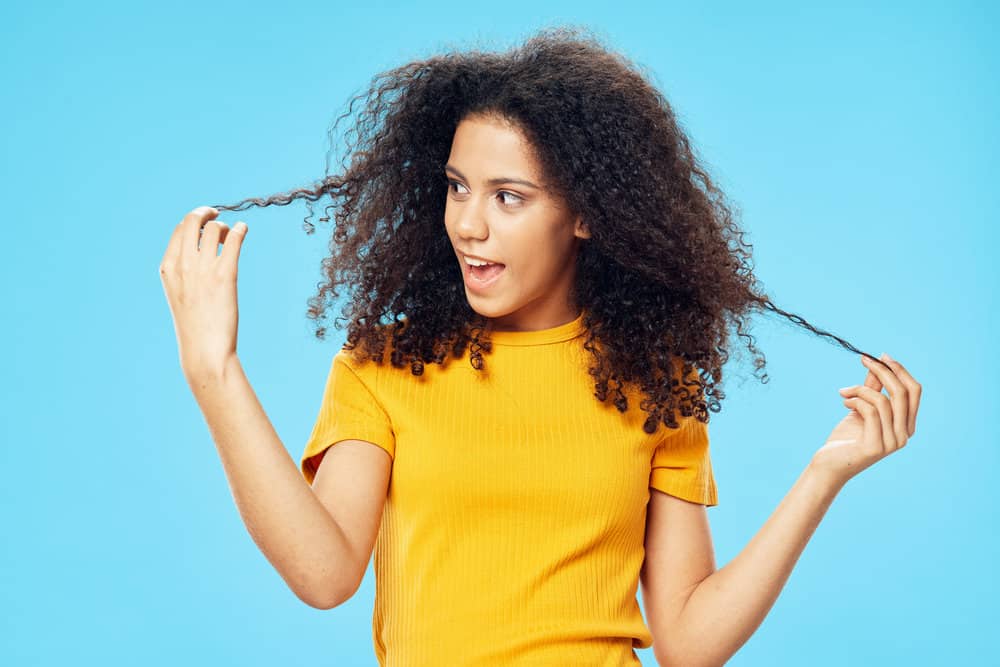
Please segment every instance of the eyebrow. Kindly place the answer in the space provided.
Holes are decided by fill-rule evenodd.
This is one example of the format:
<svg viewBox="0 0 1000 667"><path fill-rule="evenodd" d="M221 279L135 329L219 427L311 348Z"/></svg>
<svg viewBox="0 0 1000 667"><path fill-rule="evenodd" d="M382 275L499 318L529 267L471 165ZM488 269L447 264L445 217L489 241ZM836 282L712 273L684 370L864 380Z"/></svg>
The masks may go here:
<svg viewBox="0 0 1000 667"><path fill-rule="evenodd" d="M496 177L486 181L487 185L498 185L506 183L515 183L525 185L537 189L542 189L537 185L527 180L504 177ZM450 171L462 179L467 180L465 176L457 169L449 164L445 166L445 171Z"/></svg>

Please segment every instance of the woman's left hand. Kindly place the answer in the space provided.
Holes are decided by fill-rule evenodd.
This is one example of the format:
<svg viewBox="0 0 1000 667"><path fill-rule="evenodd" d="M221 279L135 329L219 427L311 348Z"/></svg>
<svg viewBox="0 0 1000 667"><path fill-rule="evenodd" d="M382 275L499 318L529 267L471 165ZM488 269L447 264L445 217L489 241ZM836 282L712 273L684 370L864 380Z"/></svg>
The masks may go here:
<svg viewBox="0 0 1000 667"><path fill-rule="evenodd" d="M863 384L840 389L844 404L851 410L833 430L822 448L815 453L810 465L830 479L834 484L841 485L876 462L905 446L909 438L914 434L922 387L900 363L883 354L881 359L888 365L889 369L863 355L860 361L870 370ZM889 392L888 397L881 393L883 387Z"/></svg>

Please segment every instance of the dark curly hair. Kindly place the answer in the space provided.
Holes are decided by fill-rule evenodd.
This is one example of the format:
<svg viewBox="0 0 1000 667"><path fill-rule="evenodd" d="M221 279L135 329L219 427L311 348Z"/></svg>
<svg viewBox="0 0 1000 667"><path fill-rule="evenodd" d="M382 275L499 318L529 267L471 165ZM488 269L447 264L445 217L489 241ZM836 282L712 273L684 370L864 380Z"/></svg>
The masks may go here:
<svg viewBox="0 0 1000 667"><path fill-rule="evenodd" d="M629 409L624 387L636 387L644 394L645 432L654 434L660 422L672 429L680 426L675 412L708 423L708 411L720 412L722 369L727 360L730 325L754 354L754 375L766 364L746 329L748 313L765 308L869 358L846 341L776 307L762 292L752 271L751 249L723 196L698 161L667 100L630 60L603 47L586 29L561 27L544 29L508 52L447 52L375 75L368 92L355 96L329 132L352 113L355 100L366 98L347 147L352 161L331 177L328 158L325 178L311 187L214 208L235 211L305 200L310 213L303 221L307 234L314 233L312 202L328 195L332 201L323 211L335 210L330 255L321 262L326 280L309 300L308 318L321 320L340 283L353 287L353 298L340 311L349 321L346 349L361 345L364 357L382 363L388 335L392 339L391 364L421 375L426 362L441 364L449 351L460 358L469 345L471 366L480 371L491 348L485 319L467 304L462 276L443 223L448 181L443 171L458 122L474 113L510 120L529 140L542 167L543 179L591 231L577 253L577 276L572 295L584 311L585 347L591 354L596 399L606 401L611 385L614 404L621 413ZM318 326L315 335L324 340L326 327Z"/></svg>

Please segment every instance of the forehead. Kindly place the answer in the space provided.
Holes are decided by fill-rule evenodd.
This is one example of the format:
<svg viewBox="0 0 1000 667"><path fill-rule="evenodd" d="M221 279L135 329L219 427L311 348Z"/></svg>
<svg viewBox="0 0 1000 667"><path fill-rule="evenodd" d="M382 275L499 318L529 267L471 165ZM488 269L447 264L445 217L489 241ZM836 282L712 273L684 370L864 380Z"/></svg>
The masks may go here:
<svg viewBox="0 0 1000 667"><path fill-rule="evenodd" d="M466 117L457 126L452 143L449 162L470 176L474 173L487 177L493 172L530 178L539 176L538 165L531 146L524 134L517 126L495 117L478 115Z"/></svg>

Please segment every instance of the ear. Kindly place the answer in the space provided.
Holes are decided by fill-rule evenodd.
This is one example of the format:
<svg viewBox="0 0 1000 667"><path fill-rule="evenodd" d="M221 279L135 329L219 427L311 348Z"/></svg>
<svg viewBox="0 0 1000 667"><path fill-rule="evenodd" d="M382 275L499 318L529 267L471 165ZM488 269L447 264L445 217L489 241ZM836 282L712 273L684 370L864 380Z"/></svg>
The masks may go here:
<svg viewBox="0 0 1000 667"><path fill-rule="evenodd" d="M591 238L591 234L589 230L583 220L582 216L578 216L576 220L574 233L578 237L587 239Z"/></svg>

